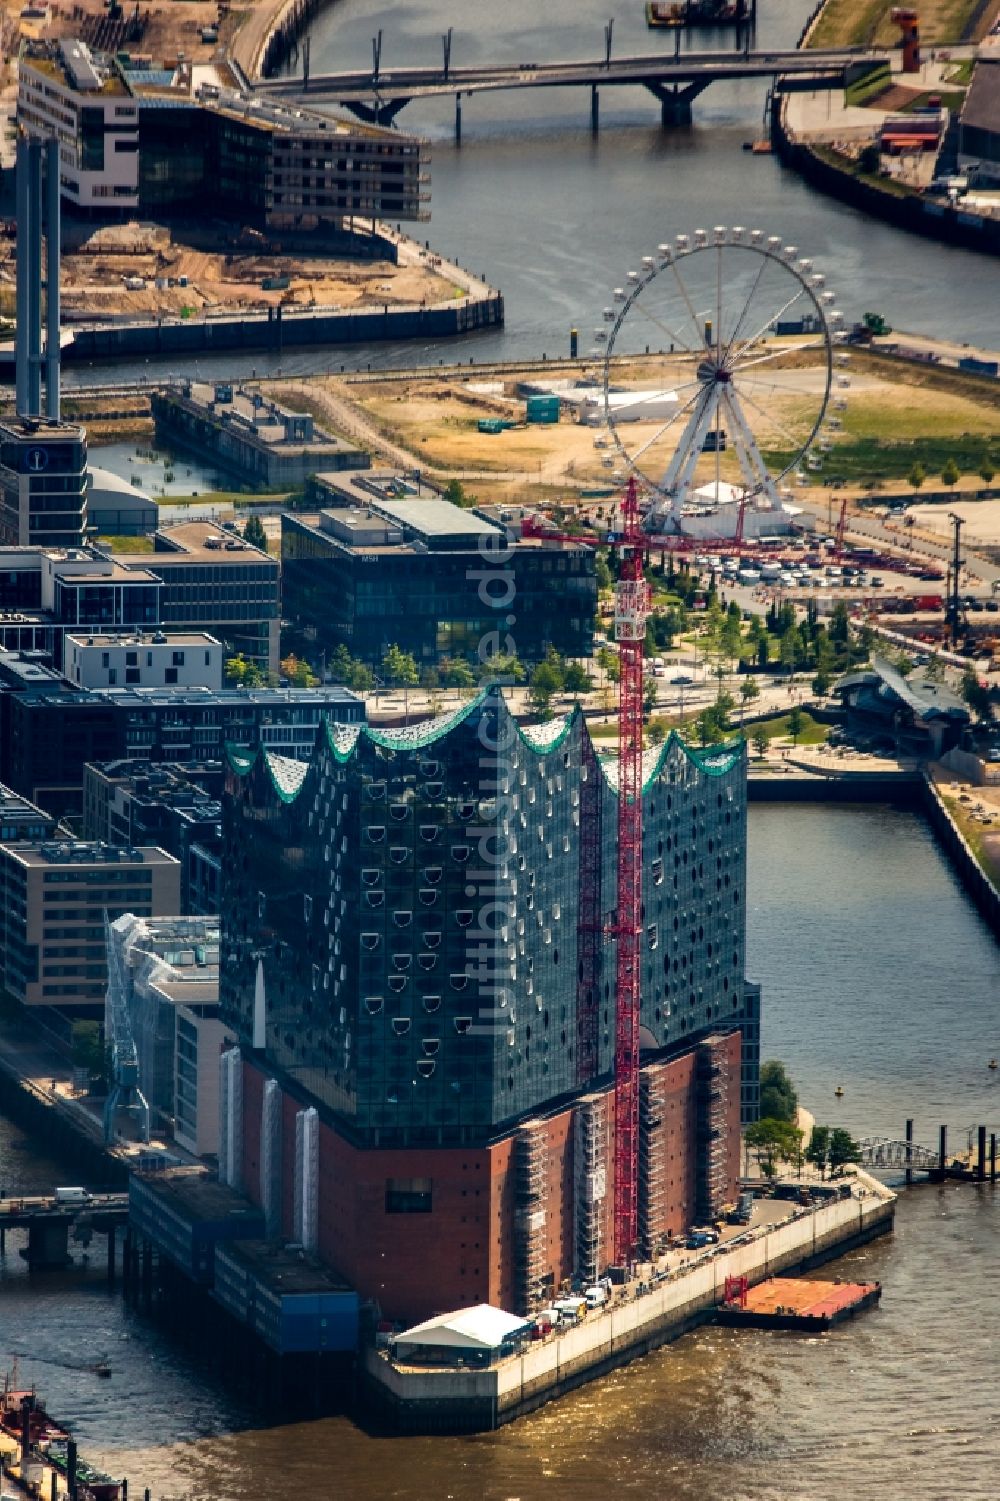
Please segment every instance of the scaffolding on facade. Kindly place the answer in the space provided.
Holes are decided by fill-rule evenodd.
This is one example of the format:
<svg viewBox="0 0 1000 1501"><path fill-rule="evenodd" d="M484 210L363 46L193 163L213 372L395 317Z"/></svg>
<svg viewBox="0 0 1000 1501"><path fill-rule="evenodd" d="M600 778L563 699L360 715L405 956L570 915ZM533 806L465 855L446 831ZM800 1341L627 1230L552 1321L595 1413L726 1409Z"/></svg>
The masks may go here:
<svg viewBox="0 0 1000 1501"><path fill-rule="evenodd" d="M714 1036L705 1040L699 1047L698 1068L698 1147L697 1212L700 1220L709 1221L718 1217L726 1198L727 1176L726 1127L728 1101L728 1072L720 1055L725 1044L723 1037Z"/></svg>
<svg viewBox="0 0 1000 1501"><path fill-rule="evenodd" d="M584 1281L593 1282L600 1274L607 1259L607 1247L603 1244L604 1204L607 1194L608 1162L607 1139L607 1096L593 1095L580 1100L574 1112L574 1159L576 1272Z"/></svg>
<svg viewBox="0 0 1000 1501"><path fill-rule="evenodd" d="M544 1295L546 1255L545 1236L546 1225L545 1192L547 1169L547 1151L544 1123L535 1121L526 1123L519 1128L514 1143L515 1217L515 1287L518 1310L526 1314L539 1305Z"/></svg>
<svg viewBox="0 0 1000 1501"><path fill-rule="evenodd" d="M663 1070L655 1065L643 1070L640 1076L639 1149L639 1192L638 1209L639 1243L642 1254L648 1260L664 1250L666 1182L665 1141L662 1128L666 1110L666 1094Z"/></svg>

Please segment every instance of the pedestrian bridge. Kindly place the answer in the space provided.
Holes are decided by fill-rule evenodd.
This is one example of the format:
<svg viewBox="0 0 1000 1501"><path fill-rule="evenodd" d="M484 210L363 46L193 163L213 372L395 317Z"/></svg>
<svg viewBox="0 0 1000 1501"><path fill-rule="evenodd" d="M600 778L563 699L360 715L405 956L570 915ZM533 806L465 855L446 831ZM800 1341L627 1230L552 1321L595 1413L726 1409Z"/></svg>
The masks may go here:
<svg viewBox="0 0 1000 1501"><path fill-rule="evenodd" d="M940 1152L913 1143L885 1138L867 1137L860 1142L861 1152L857 1159L858 1165L871 1170L879 1169L936 1171L941 1168Z"/></svg>
<svg viewBox="0 0 1000 1501"><path fill-rule="evenodd" d="M596 130L598 92L602 87L643 86L659 100L664 125L691 123L691 101L713 82L760 78L778 80L779 90L839 88L877 64L889 64L890 53L868 47L765 52L748 50L649 54L614 59L609 55L589 61L535 61L454 67L447 54L441 68L381 68L381 46L377 46L371 70L309 75L301 79L279 78L258 81L253 85L258 97L306 101L333 100L368 122L391 125L400 111L413 100L453 95L456 101L456 134L460 134L462 95L542 88L591 88L592 122Z"/></svg>

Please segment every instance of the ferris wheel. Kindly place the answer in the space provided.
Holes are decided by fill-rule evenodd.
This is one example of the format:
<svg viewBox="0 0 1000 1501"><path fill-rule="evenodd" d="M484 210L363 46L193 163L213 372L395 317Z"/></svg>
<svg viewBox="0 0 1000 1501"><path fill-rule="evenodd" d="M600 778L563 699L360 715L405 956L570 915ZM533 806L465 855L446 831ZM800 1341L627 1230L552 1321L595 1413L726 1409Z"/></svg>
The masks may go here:
<svg viewBox="0 0 1000 1501"><path fill-rule="evenodd" d="M739 498L741 509L780 510L779 484L788 475L820 470L840 423L848 380L839 367L849 358L834 349L846 336L823 275L778 237L738 226L678 236L628 274L626 287L617 288L595 337L606 346L603 364L603 415L613 446L602 462L630 470L652 498L646 524L651 530L680 531L684 512ZM670 391L622 390L621 355L628 355L633 371L651 354L668 356Z"/></svg>

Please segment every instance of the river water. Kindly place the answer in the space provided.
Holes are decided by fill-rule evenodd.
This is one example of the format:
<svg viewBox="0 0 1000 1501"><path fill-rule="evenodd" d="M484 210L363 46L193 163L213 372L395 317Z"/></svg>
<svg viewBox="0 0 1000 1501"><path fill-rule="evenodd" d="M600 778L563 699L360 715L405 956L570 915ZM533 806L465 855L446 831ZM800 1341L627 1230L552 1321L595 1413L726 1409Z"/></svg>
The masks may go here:
<svg viewBox="0 0 1000 1501"><path fill-rule="evenodd" d="M919 1501L996 1498L1000 1447L996 1392L1000 1338L1000 1190L955 1185L917 1188L901 1198L895 1236L840 1260L836 1273L882 1279L882 1307L822 1338L705 1329L490 1437L418 1439L373 1438L339 1417L281 1429L263 1426L222 1388L195 1350L178 1347L163 1330L124 1310L102 1282L103 1241L97 1241L92 1270L29 1282L11 1242L0 1278L0 1359L20 1354L21 1374L37 1381L54 1412L72 1424L86 1453L160 1498L212 1498L217 1501L301 1501L309 1495L343 1501L605 1501L612 1493L658 1501L701 1501L708 1496L764 1501L860 1501L873 1495ZM937 1125L1000 1124L1000 1081L985 1065L1000 1048L997 947L962 893L925 825L911 814L884 808L756 807L750 819L749 971L764 984L764 1051L785 1059L807 1105L821 1120L840 1121L858 1133L900 1133L906 1114L917 1117L916 1140L934 1145ZM52 1184L59 1169L12 1145L17 1131L0 1121L0 1173L7 1189ZM101 1381L84 1368L103 1357L114 1367L111 1381Z"/></svg>
<svg viewBox="0 0 1000 1501"><path fill-rule="evenodd" d="M660 242L696 228L742 223L796 244L824 271L849 322L870 308L882 312L897 329L983 344L1000 341L983 312L1000 296L998 261L903 233L814 192L773 158L744 153L742 143L762 133L766 82L714 83L696 102L692 129L663 131L657 101L644 89L604 89L599 135L590 133L590 90L536 90L463 99L463 145L454 144L454 101L412 103L399 115L400 128L428 136L432 149L431 224L402 226L504 292L506 327L456 341L409 341L343 349L198 357L184 371L201 377L429 365L460 359L509 360L568 355L569 329L577 325L584 353L614 287ZM371 38L383 29L382 72L390 74L394 62L440 65L442 33L454 25L453 64L603 56L603 28L610 10L615 9L614 55L673 50L670 36L646 30L642 0L630 0L627 13L603 0L502 0L406 0L382 9L367 0L334 0L312 26L312 74L371 66ZM763 0L756 43L760 49L794 47L814 0ZM114 379L141 378L168 368L147 359L115 367ZM701 30L691 40L698 49L731 47L731 33ZM69 385L109 379L109 366L70 368Z"/></svg>

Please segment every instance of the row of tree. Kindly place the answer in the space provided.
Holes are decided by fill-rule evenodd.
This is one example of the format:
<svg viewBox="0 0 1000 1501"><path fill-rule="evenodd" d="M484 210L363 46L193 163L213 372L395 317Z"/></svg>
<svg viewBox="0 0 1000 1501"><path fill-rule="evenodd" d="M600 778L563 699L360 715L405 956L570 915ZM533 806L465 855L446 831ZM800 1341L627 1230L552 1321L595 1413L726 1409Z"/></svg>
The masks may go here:
<svg viewBox="0 0 1000 1501"><path fill-rule="evenodd" d="M767 1060L760 1067L760 1119L748 1127L744 1136L745 1143L755 1151L762 1173L769 1179L774 1177L781 1162L792 1164L800 1171L803 1161L808 1161L819 1170L822 1179L829 1170L833 1177L847 1164L857 1159L860 1149L850 1132L842 1128L814 1124L808 1143L803 1150L805 1132L797 1126L798 1095L783 1064L777 1060Z"/></svg>

